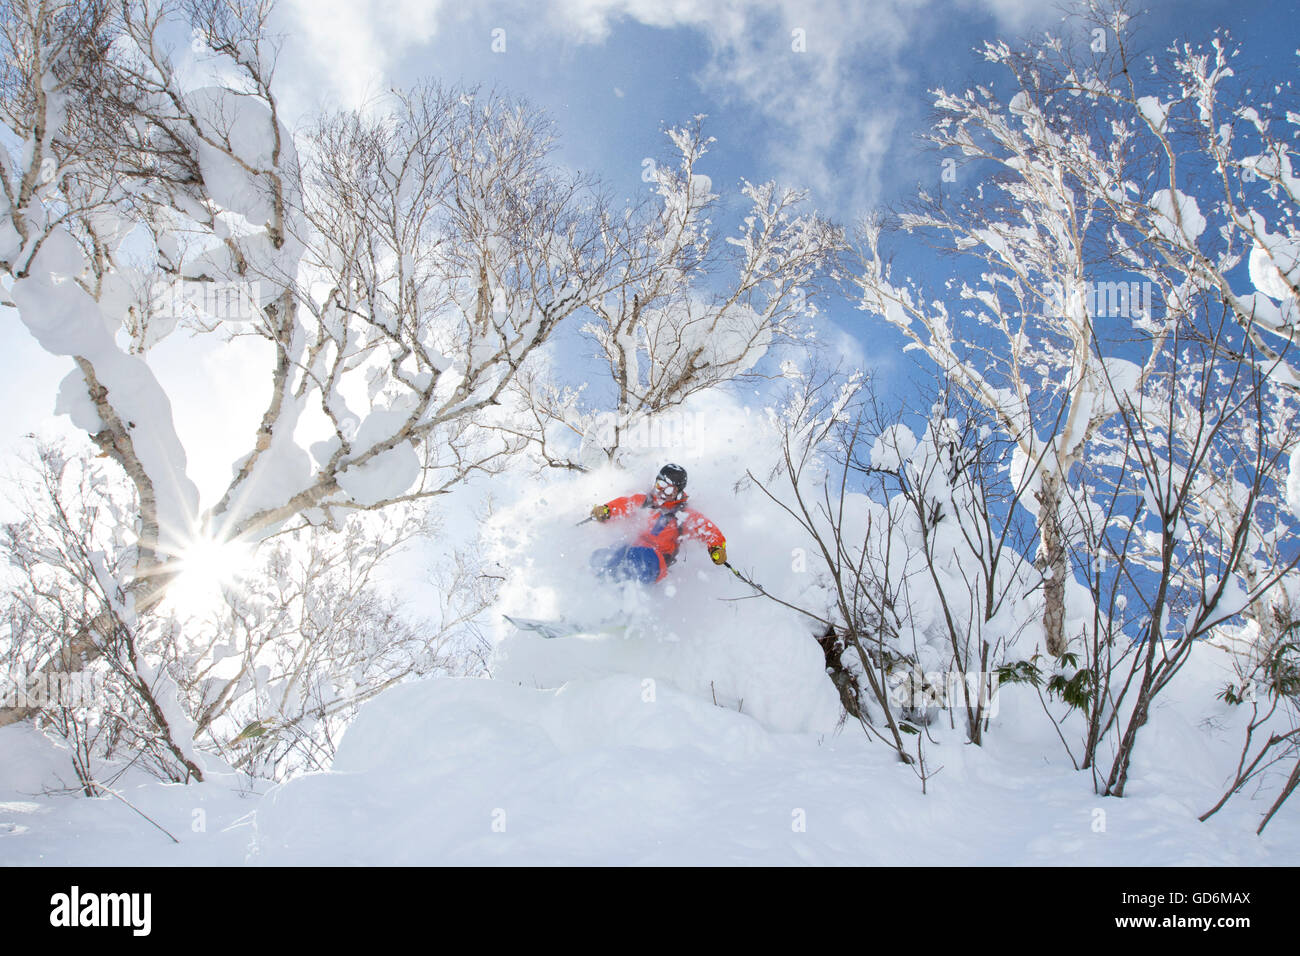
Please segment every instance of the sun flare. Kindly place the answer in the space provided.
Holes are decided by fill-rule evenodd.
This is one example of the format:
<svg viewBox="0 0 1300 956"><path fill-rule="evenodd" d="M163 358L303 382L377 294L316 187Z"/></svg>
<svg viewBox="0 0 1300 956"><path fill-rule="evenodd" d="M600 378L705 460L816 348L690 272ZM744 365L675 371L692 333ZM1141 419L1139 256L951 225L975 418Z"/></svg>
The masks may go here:
<svg viewBox="0 0 1300 956"><path fill-rule="evenodd" d="M223 592L235 584L246 568L249 557L248 548L235 541L199 536L189 543L181 555L179 573L167 590L166 602L172 609L185 616L205 616L217 610L224 601Z"/></svg>

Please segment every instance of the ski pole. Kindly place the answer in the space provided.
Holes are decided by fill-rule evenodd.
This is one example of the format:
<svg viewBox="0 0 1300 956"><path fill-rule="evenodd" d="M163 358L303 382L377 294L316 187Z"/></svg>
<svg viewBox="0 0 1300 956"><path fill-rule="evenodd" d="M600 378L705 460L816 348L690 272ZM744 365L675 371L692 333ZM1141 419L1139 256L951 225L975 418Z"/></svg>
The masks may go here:
<svg viewBox="0 0 1300 956"><path fill-rule="evenodd" d="M738 579L762 593L766 594L766 591L759 585L744 575L727 561L723 561L723 565L735 575Z"/></svg>
<svg viewBox="0 0 1300 956"><path fill-rule="evenodd" d="M722 564L740 580L757 591L761 595L779 604L796 611L821 623L830 626L830 622L811 612L783 600L773 595L751 579L744 575L727 561Z"/></svg>

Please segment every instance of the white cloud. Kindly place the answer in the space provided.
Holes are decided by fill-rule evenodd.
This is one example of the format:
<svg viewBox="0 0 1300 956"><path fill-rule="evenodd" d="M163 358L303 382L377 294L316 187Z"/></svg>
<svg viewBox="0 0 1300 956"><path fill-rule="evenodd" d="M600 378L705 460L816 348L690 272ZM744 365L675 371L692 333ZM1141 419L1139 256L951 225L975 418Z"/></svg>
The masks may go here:
<svg viewBox="0 0 1300 956"><path fill-rule="evenodd" d="M858 213L876 201L890 162L898 163L896 132L919 119L927 104L922 87L927 63L919 38L938 16L951 16L954 9L986 13L1005 29L1021 29L1035 16L1042 18L1045 5L1037 0L784 0L552 0L548 3L501 0L474 6L475 15L527 22L530 31L547 30L572 43L601 44L623 20L651 27L694 29L708 40L710 55L694 72L707 91L726 103L744 104L773 126L774 133L762 147L784 181L812 188L820 203L832 202L847 214ZM382 5L358 4L353 0L288 0L299 44L305 43L319 71L318 84L328 85L344 106L358 106L383 89L392 68L402 57L431 40L447 18L468 16L467 7L448 8L439 0L394 0Z"/></svg>
<svg viewBox="0 0 1300 956"><path fill-rule="evenodd" d="M811 188L821 202L832 201L847 213L858 213L878 199L886 164L899 161L895 132L921 116L929 103L915 81L926 73L925 51L918 48L920 37L936 16L952 15L953 4L928 0L820 0L667 0L555 0L550 10L557 26L573 39L596 43L606 38L619 20L628 19L653 27L684 27L699 30L709 39L711 58L697 73L707 90L726 101L743 103L773 123L777 132L766 145L768 159L776 164L784 181ZM1045 5L1038 0L956 0L960 8L988 13L1002 28L1021 29L1034 17L1042 17Z"/></svg>
<svg viewBox="0 0 1300 956"><path fill-rule="evenodd" d="M312 63L311 80L307 85L318 82L327 86L340 106L358 108L386 86L392 67L405 52L431 41L438 31L443 0L386 0L381 4L365 4L350 0L287 0L285 9L292 21L295 48Z"/></svg>
<svg viewBox="0 0 1300 956"><path fill-rule="evenodd" d="M1044 16L1059 19L1062 10L1057 5L1044 3L1043 0L959 0L961 7L968 10L987 13L995 17L1000 24L1009 27L1024 27L1044 20Z"/></svg>

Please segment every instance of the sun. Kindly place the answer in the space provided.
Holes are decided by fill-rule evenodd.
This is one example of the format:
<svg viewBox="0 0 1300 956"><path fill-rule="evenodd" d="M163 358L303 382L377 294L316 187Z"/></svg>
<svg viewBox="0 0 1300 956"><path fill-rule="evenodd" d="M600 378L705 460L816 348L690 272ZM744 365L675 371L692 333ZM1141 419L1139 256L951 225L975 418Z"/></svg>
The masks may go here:
<svg viewBox="0 0 1300 956"><path fill-rule="evenodd" d="M247 547L236 541L199 535L189 542L179 556L178 574L167 588L165 603L181 615L198 617L209 616L218 611L225 603L224 591L237 584L240 575L247 570L250 553Z"/></svg>

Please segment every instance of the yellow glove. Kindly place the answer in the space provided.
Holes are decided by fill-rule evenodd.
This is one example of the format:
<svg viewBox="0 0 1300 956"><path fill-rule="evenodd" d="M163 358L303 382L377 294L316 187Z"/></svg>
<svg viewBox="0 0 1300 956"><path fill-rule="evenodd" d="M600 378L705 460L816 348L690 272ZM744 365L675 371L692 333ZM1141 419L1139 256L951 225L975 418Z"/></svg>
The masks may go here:
<svg viewBox="0 0 1300 956"><path fill-rule="evenodd" d="M592 508L591 515L596 521L603 521L609 518L611 513L607 504L598 504Z"/></svg>
<svg viewBox="0 0 1300 956"><path fill-rule="evenodd" d="M715 565L723 565L727 560L725 544L709 548L709 553Z"/></svg>

